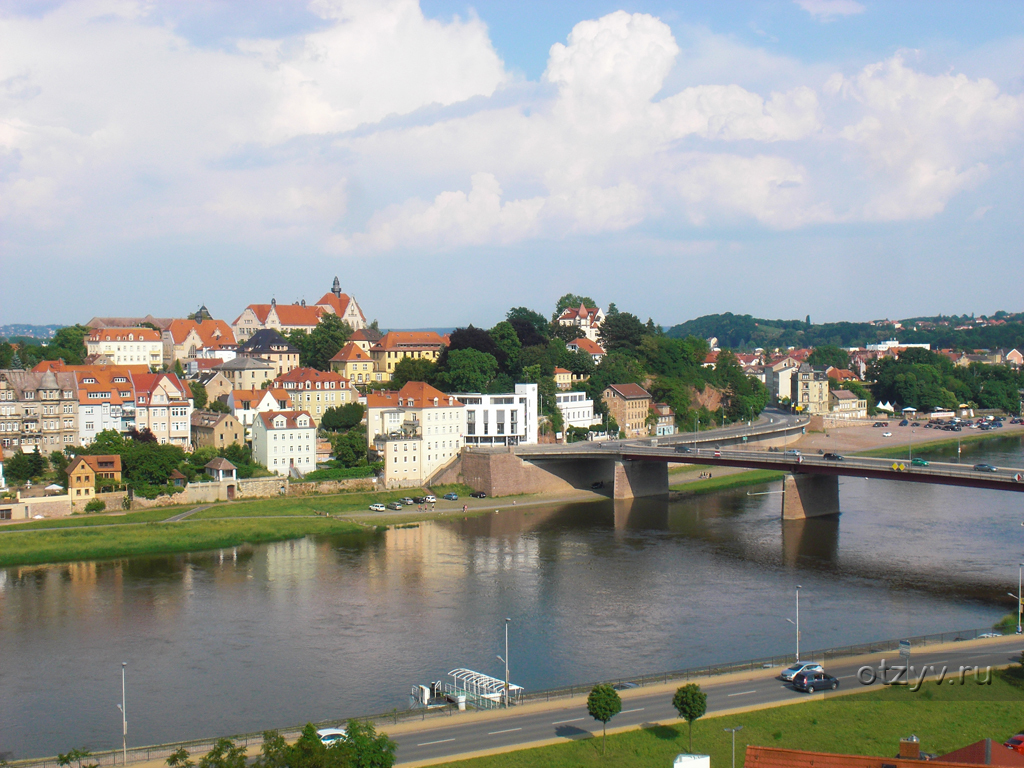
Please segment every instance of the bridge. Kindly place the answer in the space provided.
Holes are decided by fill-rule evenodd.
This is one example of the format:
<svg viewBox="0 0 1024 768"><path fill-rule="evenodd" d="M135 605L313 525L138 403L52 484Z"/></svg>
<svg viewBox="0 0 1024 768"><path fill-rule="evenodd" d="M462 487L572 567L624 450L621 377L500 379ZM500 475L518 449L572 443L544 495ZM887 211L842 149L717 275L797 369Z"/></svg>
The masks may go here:
<svg viewBox="0 0 1024 768"><path fill-rule="evenodd" d="M916 465L905 459L809 454L752 446L737 446L743 435L762 437L792 430L800 424L785 422L768 433L751 431L726 437L720 433L702 442L682 437L600 443L588 442L569 445L540 445L520 446L514 451L517 458L542 470L556 474L577 487L610 487L612 498L623 499L668 493L668 463L683 463L717 467L772 470L784 473L782 519L794 519L839 513L839 478L844 476L1006 491L1024 492L1024 468L998 468L994 471L980 471L969 465L941 462ZM727 439L735 445L728 447L722 445Z"/></svg>

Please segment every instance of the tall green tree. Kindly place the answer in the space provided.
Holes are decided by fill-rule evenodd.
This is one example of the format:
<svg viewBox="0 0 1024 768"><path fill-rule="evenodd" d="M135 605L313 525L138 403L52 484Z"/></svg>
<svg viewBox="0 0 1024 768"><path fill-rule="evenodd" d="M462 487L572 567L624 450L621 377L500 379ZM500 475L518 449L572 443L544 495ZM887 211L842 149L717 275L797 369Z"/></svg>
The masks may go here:
<svg viewBox="0 0 1024 768"><path fill-rule="evenodd" d="M407 383L411 381L418 381L433 384L437 373L437 365L430 359L405 357L396 364L392 374L389 389L399 390Z"/></svg>
<svg viewBox="0 0 1024 768"><path fill-rule="evenodd" d="M193 381L188 383L193 397L193 404L195 409L200 410L204 409L208 402L208 393L204 385L197 381Z"/></svg>
<svg viewBox="0 0 1024 768"><path fill-rule="evenodd" d="M521 322L533 327L537 334L543 335L547 332L548 320L541 314L525 307L516 307L509 310L506 314L506 320L515 326L517 322Z"/></svg>
<svg viewBox="0 0 1024 768"><path fill-rule="evenodd" d="M345 345L352 333L352 328L335 314L327 313L322 316L320 321L311 333L309 341L309 360L308 365L319 370L330 370L330 359Z"/></svg>
<svg viewBox="0 0 1024 768"><path fill-rule="evenodd" d="M246 749L227 738L219 738L210 752L200 759L197 768L246 768Z"/></svg>
<svg viewBox="0 0 1024 768"><path fill-rule="evenodd" d="M835 345L822 345L815 348L807 358L807 362L814 366L829 367L833 367L841 369L848 369L850 362L849 354L843 349Z"/></svg>
<svg viewBox="0 0 1024 768"><path fill-rule="evenodd" d="M351 719L346 726L347 736L337 744L344 755L346 768L390 768L395 764L397 744L385 734L378 734L371 723L364 723Z"/></svg>
<svg viewBox="0 0 1024 768"><path fill-rule="evenodd" d="M494 356L474 349L462 349L448 352L446 369L437 376L440 387L447 392L486 392L489 384L498 372L498 363Z"/></svg>
<svg viewBox="0 0 1024 768"><path fill-rule="evenodd" d="M503 371L507 373L516 370L518 366L519 354L522 346L518 336L512 324L507 321L502 321L494 326L489 332L490 336L498 350L504 357L505 361L502 367Z"/></svg>
<svg viewBox="0 0 1024 768"><path fill-rule="evenodd" d="M361 423L366 408L360 402L353 402L341 406L329 408L323 415L320 424L321 429L329 431L346 431Z"/></svg>
<svg viewBox="0 0 1024 768"><path fill-rule="evenodd" d="M20 484L24 483L32 478L32 466L28 454L20 453L16 453L4 462L4 470L7 481L13 484Z"/></svg>
<svg viewBox="0 0 1024 768"><path fill-rule="evenodd" d="M692 755L692 728L693 722L703 716L707 709L707 695L701 689L699 685L691 683L677 689L672 701L673 705L680 717L689 723L689 743L688 752Z"/></svg>
<svg viewBox="0 0 1024 768"><path fill-rule="evenodd" d="M621 698L611 685L605 684L598 684L591 690L587 700L587 711L596 720L603 723L602 754L605 754L606 742L606 731L607 723L622 710Z"/></svg>
<svg viewBox="0 0 1024 768"><path fill-rule="evenodd" d="M254 768L288 768L288 746L286 741L277 730L269 730L262 733L262 741L260 753L253 761Z"/></svg>
<svg viewBox="0 0 1024 768"><path fill-rule="evenodd" d="M606 317L599 330L599 336L603 346L607 351L624 350L636 350L640 345L646 331L644 326L636 316L626 312L620 312Z"/></svg>
<svg viewBox="0 0 1024 768"><path fill-rule="evenodd" d="M596 308L596 303L591 297L575 294L567 293L558 300L552 320L557 321L558 317L568 308L578 308L583 305L589 308Z"/></svg>

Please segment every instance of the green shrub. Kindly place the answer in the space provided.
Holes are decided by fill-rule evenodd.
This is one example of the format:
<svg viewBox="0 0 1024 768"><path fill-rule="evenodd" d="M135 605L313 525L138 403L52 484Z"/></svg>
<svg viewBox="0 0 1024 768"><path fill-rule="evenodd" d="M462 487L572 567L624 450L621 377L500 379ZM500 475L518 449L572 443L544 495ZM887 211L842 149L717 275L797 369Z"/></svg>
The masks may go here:
<svg viewBox="0 0 1024 768"><path fill-rule="evenodd" d="M360 467L319 469L309 473L303 477L302 482L312 482L334 480L340 480L373 477L375 474L375 465L369 465Z"/></svg>
<svg viewBox="0 0 1024 768"><path fill-rule="evenodd" d="M103 500L94 498L86 504L85 509L86 512L100 512L106 510L106 505Z"/></svg>

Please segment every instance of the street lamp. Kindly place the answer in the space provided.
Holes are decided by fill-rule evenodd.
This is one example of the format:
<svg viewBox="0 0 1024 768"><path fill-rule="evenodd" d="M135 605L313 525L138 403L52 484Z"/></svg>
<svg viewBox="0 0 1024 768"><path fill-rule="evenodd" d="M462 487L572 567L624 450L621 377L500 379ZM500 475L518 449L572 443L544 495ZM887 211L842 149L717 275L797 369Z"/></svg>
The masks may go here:
<svg viewBox="0 0 1024 768"><path fill-rule="evenodd" d="M695 415L694 439L694 452L697 453L697 433L699 420L699 416Z"/></svg>
<svg viewBox="0 0 1024 768"><path fill-rule="evenodd" d="M127 726L126 717L125 694L125 678L126 662L122 662L122 702L116 706L121 711L122 717L123 742L122 746L123 752L123 765L126 765L126 746Z"/></svg>
<svg viewBox="0 0 1024 768"><path fill-rule="evenodd" d="M912 452L912 443L913 437L915 430L911 429L910 437L909 450L909 460L912 464L913 459Z"/></svg>
<svg viewBox="0 0 1024 768"><path fill-rule="evenodd" d="M509 667L508 660L509 656L508 651L508 628L512 618L506 618L504 626L505 632L505 656L497 656L498 659L503 662L505 668L504 685L504 707L508 708L509 682Z"/></svg>
<svg viewBox="0 0 1024 768"><path fill-rule="evenodd" d="M1024 564L1019 564L1018 592L1017 594L1007 593L1008 595L1013 597L1017 600L1018 608L1018 618L1016 634L1022 634L1022 608L1024 608L1022 593L1022 571L1024 571Z"/></svg>
<svg viewBox="0 0 1024 768"><path fill-rule="evenodd" d="M799 601L801 585L796 585L796 619L795 623L792 619L787 618L786 620L790 623L795 625L796 631L796 656L795 660L799 663L800 627L799 621L800 621L799 607L800 601Z"/></svg>
<svg viewBox="0 0 1024 768"><path fill-rule="evenodd" d="M732 739L732 768L735 768L735 735L737 731L742 729L744 726L737 726L732 728L722 728L726 732L730 732Z"/></svg>

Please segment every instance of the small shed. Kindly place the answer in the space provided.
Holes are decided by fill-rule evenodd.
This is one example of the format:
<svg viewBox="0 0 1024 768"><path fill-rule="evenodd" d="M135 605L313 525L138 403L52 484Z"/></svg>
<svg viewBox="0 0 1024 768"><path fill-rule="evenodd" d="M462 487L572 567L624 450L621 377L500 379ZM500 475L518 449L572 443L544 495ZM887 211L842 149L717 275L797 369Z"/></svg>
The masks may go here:
<svg viewBox="0 0 1024 768"><path fill-rule="evenodd" d="M204 467L207 474L219 481L228 480L236 480L236 467L229 461L222 457L217 457L208 462Z"/></svg>
<svg viewBox="0 0 1024 768"><path fill-rule="evenodd" d="M171 472L170 481L173 486L180 487L184 487L188 483L186 476L178 470L176 469Z"/></svg>

